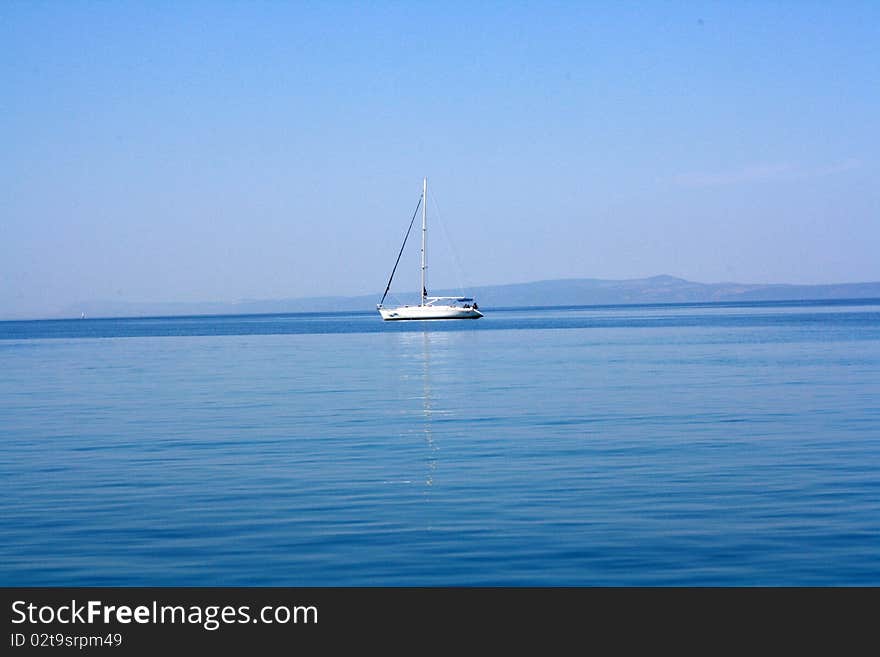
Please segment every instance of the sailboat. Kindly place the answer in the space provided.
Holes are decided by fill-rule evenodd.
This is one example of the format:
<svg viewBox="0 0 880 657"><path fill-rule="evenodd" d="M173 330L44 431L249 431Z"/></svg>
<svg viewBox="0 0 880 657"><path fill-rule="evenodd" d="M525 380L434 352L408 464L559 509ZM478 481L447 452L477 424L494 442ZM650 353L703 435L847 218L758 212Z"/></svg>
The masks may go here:
<svg viewBox="0 0 880 657"><path fill-rule="evenodd" d="M483 317L474 299L470 297L456 297L428 296L426 277L427 264L426 257L427 222L427 178L424 177L422 195L414 213L384 293L377 309L384 321L399 320L469 319L477 319ZM420 263L421 274L420 299L419 305L403 305L388 309L383 305L389 291L395 273L420 206L422 210L422 229Z"/></svg>

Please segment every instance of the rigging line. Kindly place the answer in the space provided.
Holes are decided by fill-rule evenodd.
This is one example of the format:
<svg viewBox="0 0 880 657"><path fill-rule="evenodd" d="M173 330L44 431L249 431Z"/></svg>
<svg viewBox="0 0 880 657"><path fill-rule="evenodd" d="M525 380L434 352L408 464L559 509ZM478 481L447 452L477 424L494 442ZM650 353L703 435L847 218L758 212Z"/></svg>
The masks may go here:
<svg viewBox="0 0 880 657"><path fill-rule="evenodd" d="M433 193L429 191L429 195L435 207L437 214L437 223L441 226L441 231L454 261L455 266L454 271L459 290L460 296L465 296L465 287L462 281L463 270L454 245L447 232L445 227L445 223L441 220L439 206Z"/></svg>
<svg viewBox="0 0 880 657"><path fill-rule="evenodd" d="M381 306L385 299L389 291L395 273L403 252L406 243L419 209L421 207L422 199L420 195L419 201L415 210L398 255L397 259L393 268L386 288L379 305Z"/></svg>

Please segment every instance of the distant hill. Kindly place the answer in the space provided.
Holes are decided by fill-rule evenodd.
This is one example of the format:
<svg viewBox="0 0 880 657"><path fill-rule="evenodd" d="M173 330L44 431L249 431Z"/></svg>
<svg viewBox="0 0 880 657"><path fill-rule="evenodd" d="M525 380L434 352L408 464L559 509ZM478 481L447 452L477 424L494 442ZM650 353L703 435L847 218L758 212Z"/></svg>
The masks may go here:
<svg viewBox="0 0 880 657"><path fill-rule="evenodd" d="M484 287L474 291L483 306L580 305L753 301L860 298L880 298L880 282L813 285L718 283L700 283L665 275L641 279L615 280L589 279L569 279Z"/></svg>
<svg viewBox="0 0 880 657"><path fill-rule="evenodd" d="M720 283L700 283L665 275L641 279L615 280L589 279L568 279L476 287L469 290L482 308L505 307L707 302L716 302L864 298L880 298L880 282L812 285ZM318 297L269 300L247 300L229 303L146 303L107 301L91 301L73 305L57 313L55 317L79 317L83 312L90 317L103 317L281 313L373 310L381 294L367 296ZM417 291L395 295L397 300L410 303L417 300ZM457 291L431 290L432 295L457 295Z"/></svg>

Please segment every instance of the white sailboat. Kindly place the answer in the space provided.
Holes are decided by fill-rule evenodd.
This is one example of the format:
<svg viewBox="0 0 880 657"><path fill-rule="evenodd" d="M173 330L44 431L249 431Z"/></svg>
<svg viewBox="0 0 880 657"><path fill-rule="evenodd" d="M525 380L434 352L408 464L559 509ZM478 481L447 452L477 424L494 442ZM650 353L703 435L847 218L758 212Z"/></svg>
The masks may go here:
<svg viewBox="0 0 880 657"><path fill-rule="evenodd" d="M419 204L422 209L422 232L420 262L421 276L420 305L403 305L392 308L382 306L388 293L395 273L419 208L417 207L408 229L381 301L377 306L378 311L383 320L422 320L445 319L477 319L483 316L473 298L467 297L448 297L428 296L426 277L427 197L427 178L424 178L422 195Z"/></svg>

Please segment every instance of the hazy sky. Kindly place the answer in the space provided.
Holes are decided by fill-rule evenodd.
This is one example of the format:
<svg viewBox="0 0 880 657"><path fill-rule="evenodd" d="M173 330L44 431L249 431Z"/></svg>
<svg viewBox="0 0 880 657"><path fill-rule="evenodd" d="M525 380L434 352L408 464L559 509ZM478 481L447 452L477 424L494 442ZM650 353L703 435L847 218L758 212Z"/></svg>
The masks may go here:
<svg viewBox="0 0 880 657"><path fill-rule="evenodd" d="M381 293L427 174L441 224L429 219L430 289L558 278L633 278L665 273L705 282L848 282L880 279L880 1L864 2L459 2L21 2L5 0L0 12L0 317L45 315L82 300L185 301ZM414 248L399 271L396 290L418 289Z"/></svg>

